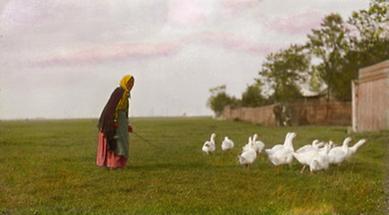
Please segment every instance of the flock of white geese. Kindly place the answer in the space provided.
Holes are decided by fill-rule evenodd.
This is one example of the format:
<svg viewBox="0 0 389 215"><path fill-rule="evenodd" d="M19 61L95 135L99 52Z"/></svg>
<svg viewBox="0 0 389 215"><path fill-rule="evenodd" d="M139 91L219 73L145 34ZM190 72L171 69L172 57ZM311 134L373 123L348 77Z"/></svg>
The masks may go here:
<svg viewBox="0 0 389 215"><path fill-rule="evenodd" d="M289 132L286 136L283 144L274 145L273 148L265 149L265 145L262 141L257 140L258 136L257 133L249 137L247 144L242 147L242 151L238 157L239 163L247 167L254 163L263 150L265 151L271 163L276 166L288 164L290 165L294 158L301 164L303 165L301 172L308 166L311 172L328 169L331 164L340 164L351 157L366 141L365 139L361 139L352 146L348 146L352 140L350 137L346 137L341 145L337 146L331 141L327 142L315 140L310 144L303 146L297 150L294 150L293 141L296 136L295 132ZM210 139L203 144L202 151L210 155L216 151L216 147L215 138L216 134L212 132ZM231 150L234 146L234 142L226 136L221 144L222 151L226 151Z"/></svg>

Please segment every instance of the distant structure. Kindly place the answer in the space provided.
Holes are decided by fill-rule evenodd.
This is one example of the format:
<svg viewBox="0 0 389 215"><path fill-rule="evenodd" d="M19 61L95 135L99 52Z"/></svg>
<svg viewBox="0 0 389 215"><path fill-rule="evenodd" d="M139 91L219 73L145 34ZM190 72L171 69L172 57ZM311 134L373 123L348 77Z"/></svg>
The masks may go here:
<svg viewBox="0 0 389 215"><path fill-rule="evenodd" d="M259 124L266 126L278 126L301 125L336 125L351 126L351 102L332 101L328 101L318 98L320 99L314 99L291 102L284 104L279 103L265 106L255 107L244 107L232 108L228 106L224 108L222 115L223 119L249 122Z"/></svg>
<svg viewBox="0 0 389 215"><path fill-rule="evenodd" d="M352 128L354 132L367 131L376 131L389 129L389 59L380 63L360 69L359 72L358 80L352 81Z"/></svg>

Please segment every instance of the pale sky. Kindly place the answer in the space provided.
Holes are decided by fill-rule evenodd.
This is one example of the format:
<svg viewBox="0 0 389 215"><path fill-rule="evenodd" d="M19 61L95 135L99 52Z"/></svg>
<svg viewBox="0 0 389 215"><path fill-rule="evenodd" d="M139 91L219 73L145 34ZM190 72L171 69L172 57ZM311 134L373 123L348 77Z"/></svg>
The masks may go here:
<svg viewBox="0 0 389 215"><path fill-rule="evenodd" d="M301 43L306 41L306 35L311 29L320 26L321 18L332 12L339 12L345 19L354 11L368 7L368 0L117 0L113 1L101 0L0 0L0 119L29 118L71 118L98 117L109 97L123 75L130 73L135 76L135 85L132 93L131 116L169 116L186 114L190 116L213 114L206 104L209 94L209 88L226 83L228 93L239 97L244 90L257 76L265 56L269 53L288 46L292 43Z"/></svg>

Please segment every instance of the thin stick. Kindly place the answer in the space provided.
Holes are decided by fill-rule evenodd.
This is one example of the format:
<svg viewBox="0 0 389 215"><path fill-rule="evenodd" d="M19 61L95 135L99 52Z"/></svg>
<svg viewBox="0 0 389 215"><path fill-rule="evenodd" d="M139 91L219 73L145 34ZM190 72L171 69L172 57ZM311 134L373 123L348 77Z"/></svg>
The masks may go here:
<svg viewBox="0 0 389 215"><path fill-rule="evenodd" d="M133 131L132 133L136 135L137 137L151 146L158 149L160 149L162 148L156 145L151 143L151 141L149 141L149 140L145 138L141 135Z"/></svg>

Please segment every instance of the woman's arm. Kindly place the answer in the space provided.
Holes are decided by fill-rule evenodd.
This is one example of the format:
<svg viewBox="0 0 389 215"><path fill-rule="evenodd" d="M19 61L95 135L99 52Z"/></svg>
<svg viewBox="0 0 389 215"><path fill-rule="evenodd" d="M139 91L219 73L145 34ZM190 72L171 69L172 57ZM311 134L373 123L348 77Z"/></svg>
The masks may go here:
<svg viewBox="0 0 389 215"><path fill-rule="evenodd" d="M107 139L108 143L110 147L114 147L114 142L113 138L115 133L114 122L114 116L117 105L119 102L124 92L124 90L119 87L114 90L114 91L111 95L100 117L99 122L99 129L103 130L104 135Z"/></svg>

